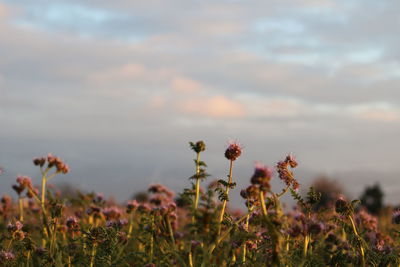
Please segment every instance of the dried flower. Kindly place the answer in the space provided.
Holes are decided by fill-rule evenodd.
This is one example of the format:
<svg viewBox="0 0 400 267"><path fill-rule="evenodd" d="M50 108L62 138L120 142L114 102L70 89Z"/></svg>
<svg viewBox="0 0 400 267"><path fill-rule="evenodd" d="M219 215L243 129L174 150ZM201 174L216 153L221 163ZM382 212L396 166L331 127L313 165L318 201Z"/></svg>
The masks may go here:
<svg viewBox="0 0 400 267"><path fill-rule="evenodd" d="M288 186L292 186L293 189L296 190L299 188L299 184L295 178L294 177L293 173L289 169L289 167L294 168L298 165L297 162L292 155L288 155L285 159L286 160L280 161L278 162L276 168L280 179Z"/></svg>
<svg viewBox="0 0 400 267"><path fill-rule="evenodd" d="M352 208L351 204L348 203L343 196L340 196L337 200L335 204L335 208L336 212L343 215L347 215L351 214L353 209Z"/></svg>
<svg viewBox="0 0 400 267"><path fill-rule="evenodd" d="M206 146L204 142L203 141L199 141L195 143L191 142L189 142L190 145L192 149L193 150L197 153L199 153L203 151L205 151Z"/></svg>

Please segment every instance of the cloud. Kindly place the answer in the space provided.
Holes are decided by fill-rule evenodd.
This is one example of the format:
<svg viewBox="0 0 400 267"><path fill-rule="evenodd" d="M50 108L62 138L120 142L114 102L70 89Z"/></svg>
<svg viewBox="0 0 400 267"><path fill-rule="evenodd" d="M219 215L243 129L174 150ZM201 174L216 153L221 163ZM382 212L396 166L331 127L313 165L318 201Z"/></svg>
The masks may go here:
<svg viewBox="0 0 400 267"><path fill-rule="evenodd" d="M88 81L92 83L101 85L102 84L107 84L117 82L129 81L133 81L139 79L144 79L148 78L149 74L149 70L144 66L140 64L130 63L132 64L127 64L122 66L101 71L93 73L88 76Z"/></svg>
<svg viewBox="0 0 400 267"><path fill-rule="evenodd" d="M8 10L6 6L4 4L0 3L0 20L6 18L8 14Z"/></svg>
<svg viewBox="0 0 400 267"><path fill-rule="evenodd" d="M389 105L385 104L375 104L370 105L358 105L352 108L353 111L356 116L357 117L365 120L391 123L400 121L400 110L399 108L395 108Z"/></svg>
<svg viewBox="0 0 400 267"><path fill-rule="evenodd" d="M198 92L202 87L202 85L200 83L193 80L185 77L180 76L172 79L171 84L172 89L176 92L181 93L191 93Z"/></svg>
<svg viewBox="0 0 400 267"><path fill-rule="evenodd" d="M194 99L188 99L180 103L179 107L180 111L186 114L193 115L205 116L218 119L223 118L241 118L245 116L245 107L238 101L233 100L228 98L224 96L219 95L208 98L201 97Z"/></svg>

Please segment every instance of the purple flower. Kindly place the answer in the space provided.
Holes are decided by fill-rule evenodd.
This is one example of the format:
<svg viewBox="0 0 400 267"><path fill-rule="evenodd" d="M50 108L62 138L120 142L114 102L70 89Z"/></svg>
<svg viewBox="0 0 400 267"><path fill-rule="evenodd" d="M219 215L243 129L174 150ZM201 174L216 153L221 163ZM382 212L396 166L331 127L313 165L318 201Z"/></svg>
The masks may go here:
<svg viewBox="0 0 400 267"><path fill-rule="evenodd" d="M255 170L253 175L251 178L251 183L256 185L260 185L260 189L263 191L266 191L270 189L270 181L273 172L272 169L258 162L256 162L255 166Z"/></svg>
<svg viewBox="0 0 400 267"><path fill-rule="evenodd" d="M1 262L4 262L13 260L15 257L15 256L12 252L8 251L6 251L2 250L1 252L0 250L0 258Z"/></svg>
<svg viewBox="0 0 400 267"><path fill-rule="evenodd" d="M392 222L395 224L400 224L400 210L397 210L393 212L392 218Z"/></svg>
<svg viewBox="0 0 400 267"><path fill-rule="evenodd" d="M242 147L238 142L234 141L230 141L228 147L225 152L225 157L229 160L233 161L235 160L241 155L242 151Z"/></svg>

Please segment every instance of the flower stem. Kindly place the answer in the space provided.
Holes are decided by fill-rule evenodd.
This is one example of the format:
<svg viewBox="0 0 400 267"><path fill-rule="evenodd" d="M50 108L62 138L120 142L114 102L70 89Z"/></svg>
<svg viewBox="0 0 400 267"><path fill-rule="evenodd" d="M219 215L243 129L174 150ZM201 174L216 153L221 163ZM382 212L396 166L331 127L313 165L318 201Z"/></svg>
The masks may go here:
<svg viewBox="0 0 400 267"><path fill-rule="evenodd" d="M303 255L305 259L307 257L308 249L309 239L309 235L307 234L304 239L304 242Z"/></svg>
<svg viewBox="0 0 400 267"><path fill-rule="evenodd" d="M196 192L194 205L194 209L197 210L199 201L200 185L200 176L199 178L200 170L200 153L197 153L196 162Z"/></svg>
<svg viewBox="0 0 400 267"><path fill-rule="evenodd" d="M232 181L232 180L233 160L230 160L230 165L228 179L228 186L226 186L225 193L225 199L224 199L221 211L219 218L218 230L217 235L219 238L221 231L223 218L224 216L227 203L228 199L227 201L228 196Z"/></svg>
<svg viewBox="0 0 400 267"><path fill-rule="evenodd" d="M251 205L248 209L248 213L249 212L246 216L245 229L247 231L249 230L249 226L250 212L251 212L253 208ZM242 250L242 264L245 264L246 260L247 249L246 244L245 242L244 242Z"/></svg>
<svg viewBox="0 0 400 267"><path fill-rule="evenodd" d="M24 218L23 213L23 198L19 197L19 213L20 211L19 221L23 222Z"/></svg>
<svg viewBox="0 0 400 267"><path fill-rule="evenodd" d="M169 220L168 216L170 215L167 215L166 218L167 225L168 229L172 244L174 250L176 251L176 247L174 235L170 220Z"/></svg>
<svg viewBox="0 0 400 267"><path fill-rule="evenodd" d="M265 216L267 216L268 213L267 210L264 197L264 192L261 190L260 189L259 196L261 205L263 214Z"/></svg>
<svg viewBox="0 0 400 267"><path fill-rule="evenodd" d="M95 257L97 248L97 244L95 243L94 242L92 249L91 256L90 267L93 267L94 265Z"/></svg>
<svg viewBox="0 0 400 267"><path fill-rule="evenodd" d="M192 223L195 223L195 218L198 207L199 202L200 188L200 176L199 178L200 170L200 152L197 152L196 161L196 178L195 193L194 208L194 212L192 218Z"/></svg>
<svg viewBox="0 0 400 267"><path fill-rule="evenodd" d="M360 244L359 250L360 248L361 262L361 266L366 266L365 259L365 254L364 249L361 242L361 237L358 233L355 223L351 215L348 215L348 217L351 223L352 227L354 233L358 239L360 243L359 246Z"/></svg>
<svg viewBox="0 0 400 267"><path fill-rule="evenodd" d="M151 229L150 246L150 258L149 262L151 263L153 262L154 250L154 228L153 230L154 226L154 215L153 213L151 220Z"/></svg>

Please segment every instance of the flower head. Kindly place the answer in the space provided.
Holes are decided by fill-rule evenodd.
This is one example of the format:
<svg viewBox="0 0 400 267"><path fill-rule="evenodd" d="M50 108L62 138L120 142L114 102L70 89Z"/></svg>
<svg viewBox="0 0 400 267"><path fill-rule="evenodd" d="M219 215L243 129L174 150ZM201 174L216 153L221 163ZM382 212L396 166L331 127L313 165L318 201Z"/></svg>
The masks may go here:
<svg viewBox="0 0 400 267"><path fill-rule="evenodd" d="M225 157L229 160L233 161L235 160L241 155L242 151L242 147L238 142L234 141L230 141L228 146L225 152Z"/></svg>
<svg viewBox="0 0 400 267"><path fill-rule="evenodd" d="M192 149L193 150L197 153L199 153L203 151L205 151L206 146L204 142L202 141L197 141L196 143L190 142L189 143Z"/></svg>
<svg viewBox="0 0 400 267"><path fill-rule="evenodd" d="M400 224L400 210L397 210L393 212L392 218L392 222L395 224Z"/></svg>
<svg viewBox="0 0 400 267"><path fill-rule="evenodd" d="M251 183L255 185L259 185L261 190L265 191L270 189L270 183L269 183L272 176L272 169L258 162L255 165L255 170L253 175L251 178Z"/></svg>
<svg viewBox="0 0 400 267"><path fill-rule="evenodd" d="M15 256L12 252L8 251L6 251L2 250L1 252L0 250L0 262L4 262L5 264L5 262L14 260Z"/></svg>
<svg viewBox="0 0 400 267"><path fill-rule="evenodd" d="M293 189L296 190L299 188L299 184L295 178L291 170L289 170L289 166L291 168L295 168L298 164L293 155L289 154L283 161L279 161L276 166L277 171L280 179L285 182L286 186L292 186Z"/></svg>
<svg viewBox="0 0 400 267"><path fill-rule="evenodd" d="M39 166L42 168L45 164L47 160L48 166L48 168L51 168L56 167L57 172L60 173L67 174L69 171L69 166L66 164L59 158L49 153L46 157L35 158L33 161L33 162L35 166Z"/></svg>

